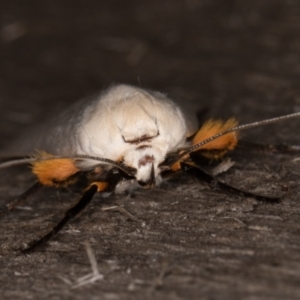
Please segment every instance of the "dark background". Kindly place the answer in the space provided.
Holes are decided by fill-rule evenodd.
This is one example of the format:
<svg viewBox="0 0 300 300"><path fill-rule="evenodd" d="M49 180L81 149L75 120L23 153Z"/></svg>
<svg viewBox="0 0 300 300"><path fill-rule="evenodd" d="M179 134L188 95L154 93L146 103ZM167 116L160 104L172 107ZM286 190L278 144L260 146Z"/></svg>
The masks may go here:
<svg viewBox="0 0 300 300"><path fill-rule="evenodd" d="M135 197L115 196L102 200L98 197L81 217L74 221L52 241L47 248L27 256L20 255L18 249L46 232L78 198L77 194L61 191L59 198L54 190L45 190L37 194L28 205L32 211L18 210L1 218L0 253L0 287L2 298L9 299L82 299L145 299L300 299L299 177L300 171L297 155L270 155L246 152L234 155L235 166L225 174L220 176L222 180L246 190L269 195L285 195L280 204L270 205L246 198L226 194L201 186L191 178L183 177L150 191L137 191ZM235 116L244 123L298 111L300 106L300 4L296 1L263 0L243 1L184 0L180 1L67 1L20 1L13 0L0 3L0 146L3 154L8 144L19 135L23 137L47 117L78 99L95 93L113 83L128 83L161 91L191 107L209 109L207 116L222 117ZM299 120L293 120L244 132L242 138L258 142L299 143ZM0 187L2 205L32 185L32 177L26 169L1 170ZM77 278L91 272L84 245L85 239L91 243L104 279L76 290L71 289ZM115 210L102 211L103 206L107 207L119 203L144 223L134 222ZM157 283L161 272L165 273L160 287Z"/></svg>

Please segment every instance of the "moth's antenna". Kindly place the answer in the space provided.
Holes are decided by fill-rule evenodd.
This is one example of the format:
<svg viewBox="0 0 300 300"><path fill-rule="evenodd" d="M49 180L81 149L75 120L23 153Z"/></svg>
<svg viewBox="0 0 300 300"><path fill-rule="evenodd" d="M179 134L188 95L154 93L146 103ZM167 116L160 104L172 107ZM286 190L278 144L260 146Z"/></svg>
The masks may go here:
<svg viewBox="0 0 300 300"><path fill-rule="evenodd" d="M6 161L2 163L0 163L0 169L9 167L18 165L30 163L36 161L36 158L21 158L19 159L14 159Z"/></svg>
<svg viewBox="0 0 300 300"><path fill-rule="evenodd" d="M76 155L57 156L53 155L37 157L26 158L20 159L16 159L0 163L0 169L17 165L33 163L33 162L46 160L59 159L69 159L88 160L97 161L100 163L111 165L116 167L125 173L130 176L134 175L136 170L132 168L126 166L120 163L110 159L93 156L88 155L84 154L74 154Z"/></svg>
<svg viewBox="0 0 300 300"><path fill-rule="evenodd" d="M233 127L229 129L216 134L192 146L184 151L185 152L180 155L180 158L190 153L195 151L200 148L204 145L218 138L231 132L238 131L266 125L293 118L300 117L300 112L295 112L297 113L294 113L269 119L264 120L246 124Z"/></svg>
<svg viewBox="0 0 300 300"><path fill-rule="evenodd" d="M83 159L98 161L105 164L111 165L116 167L125 173L130 176L132 176L136 173L136 169L129 167L123 164L110 159L93 156L92 156L85 154L74 154L76 155L62 156L52 156L48 158L39 158L39 160L56 159L64 158L75 159Z"/></svg>

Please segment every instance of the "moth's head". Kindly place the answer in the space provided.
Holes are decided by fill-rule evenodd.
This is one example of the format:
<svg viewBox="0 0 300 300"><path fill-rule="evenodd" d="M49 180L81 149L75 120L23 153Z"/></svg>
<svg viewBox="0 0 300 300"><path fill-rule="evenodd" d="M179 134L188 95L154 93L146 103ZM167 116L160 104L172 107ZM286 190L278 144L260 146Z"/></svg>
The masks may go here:
<svg viewBox="0 0 300 300"><path fill-rule="evenodd" d="M125 165L136 169L137 171L135 177L138 183L145 188L149 188L160 182L160 171L159 167L160 163L164 160L165 154L163 150L146 145L143 145L131 150L127 151L124 156L123 160Z"/></svg>

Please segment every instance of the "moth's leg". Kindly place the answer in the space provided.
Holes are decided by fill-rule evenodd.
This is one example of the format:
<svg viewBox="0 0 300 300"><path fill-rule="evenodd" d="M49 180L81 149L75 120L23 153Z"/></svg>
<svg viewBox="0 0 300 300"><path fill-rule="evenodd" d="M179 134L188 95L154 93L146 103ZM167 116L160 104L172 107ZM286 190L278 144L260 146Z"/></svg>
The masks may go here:
<svg viewBox="0 0 300 300"><path fill-rule="evenodd" d="M92 183L84 193L77 203L66 211L64 217L44 236L40 239L30 244L26 249L22 250L23 253L28 253L33 251L47 242L63 228L69 221L77 216L81 212L82 212L91 201L96 192L100 192L105 190L108 184L104 182L96 182Z"/></svg>
<svg viewBox="0 0 300 300"><path fill-rule="evenodd" d="M192 175L198 179L198 180L203 181L209 184L209 186L213 189L218 189L235 194L241 196L247 197L251 197L257 200L266 202L271 203L277 203L281 200L280 199L279 197L271 197L260 195L246 191L241 190L237 188L226 184L218 180L213 176L209 174L200 167L195 165L192 163L181 163L182 168L188 173Z"/></svg>
<svg viewBox="0 0 300 300"><path fill-rule="evenodd" d="M271 153L300 153L300 145L291 145L277 144L279 145L273 144L263 144L250 142L244 141L239 140L237 147L237 149L247 150L264 152Z"/></svg>
<svg viewBox="0 0 300 300"><path fill-rule="evenodd" d="M32 195L43 187L43 185L39 182L38 181L26 191L15 199L7 204L0 207L0 215L7 213L9 213L7 212L14 209L18 206L22 204Z"/></svg>

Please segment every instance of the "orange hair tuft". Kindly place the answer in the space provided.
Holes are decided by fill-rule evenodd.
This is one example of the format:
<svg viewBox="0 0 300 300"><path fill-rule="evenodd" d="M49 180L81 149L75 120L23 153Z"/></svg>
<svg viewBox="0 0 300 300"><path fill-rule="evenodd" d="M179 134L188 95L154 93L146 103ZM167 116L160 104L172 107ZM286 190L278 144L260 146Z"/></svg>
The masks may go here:
<svg viewBox="0 0 300 300"><path fill-rule="evenodd" d="M228 150L233 150L237 144L238 141L237 136L237 132L231 132L213 140L202 146L196 150L206 150L207 152L204 156L210 157L217 158L224 155ZM206 139L219 133L227 130L234 127L238 125L237 119L231 118L224 122L220 120L215 120L211 119L206 122L203 125L193 138L193 145L197 144ZM209 155L209 151L217 151L218 154L216 156L215 154Z"/></svg>
<svg viewBox="0 0 300 300"><path fill-rule="evenodd" d="M93 185L96 185L97 187L97 192L102 192L109 186L108 182L104 182L98 181L99 182L94 182L91 184L90 184L88 188Z"/></svg>
<svg viewBox="0 0 300 300"><path fill-rule="evenodd" d="M73 175L80 171L75 164L73 160L69 159L53 159L37 161L32 163L32 172L37 176L39 180L43 185L50 186L63 186L69 184L71 179ZM47 156L51 156L47 154ZM45 157L46 155L42 156Z"/></svg>

